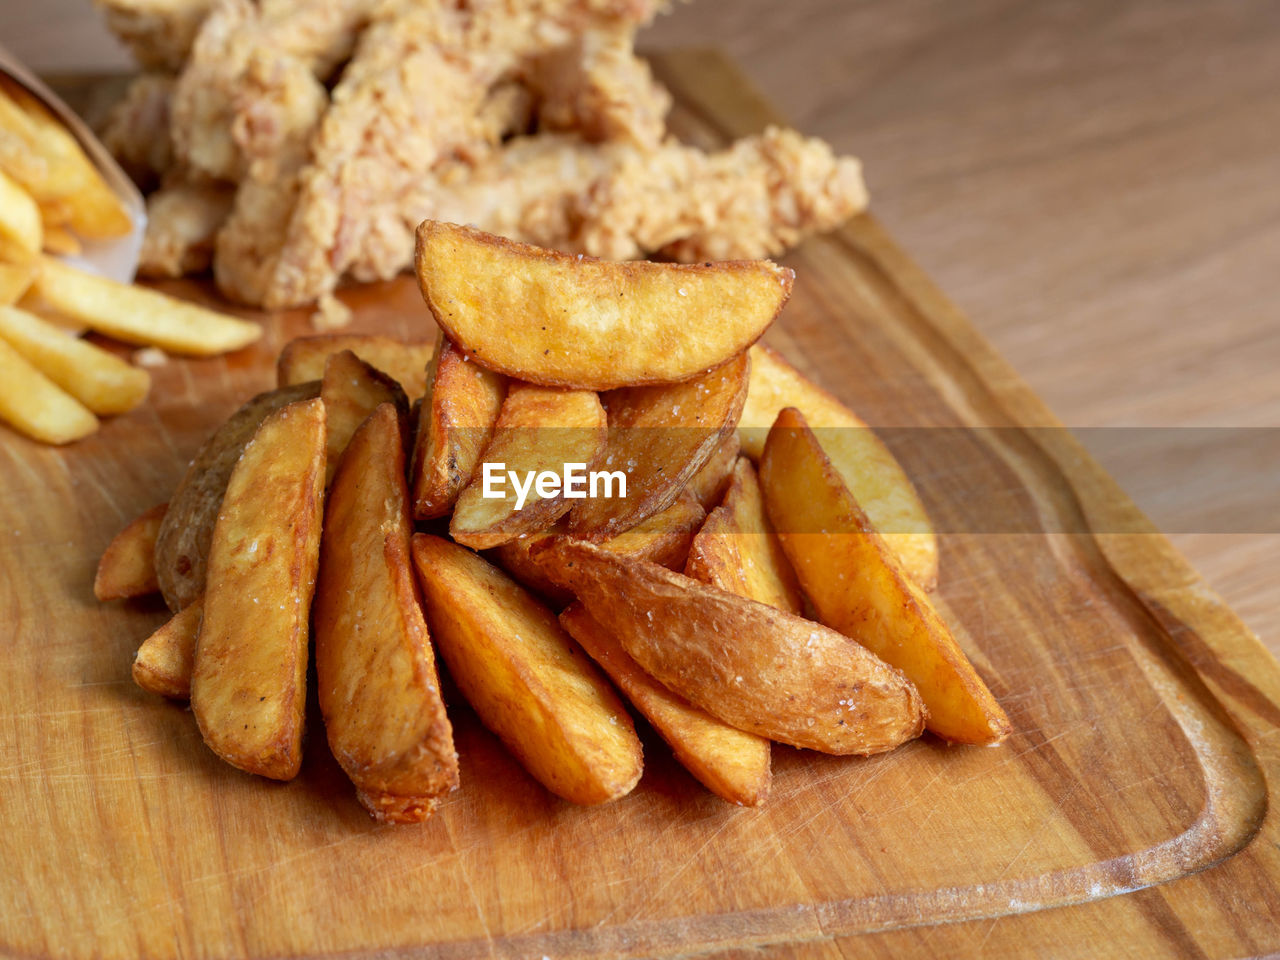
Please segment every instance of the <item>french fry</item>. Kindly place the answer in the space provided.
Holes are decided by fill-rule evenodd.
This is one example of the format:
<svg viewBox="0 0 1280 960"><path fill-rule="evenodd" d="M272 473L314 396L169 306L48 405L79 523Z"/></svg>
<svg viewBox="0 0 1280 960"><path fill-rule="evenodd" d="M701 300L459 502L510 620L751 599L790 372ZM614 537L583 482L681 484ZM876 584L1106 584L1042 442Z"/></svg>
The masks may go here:
<svg viewBox="0 0 1280 960"><path fill-rule="evenodd" d="M209 551L207 588L191 683L191 707L205 743L222 759L245 771L280 780L292 779L300 770L305 709L309 614L317 567L324 492L325 416L323 402L318 399L287 405L264 420L235 467L226 488Z"/></svg>
<svg viewBox="0 0 1280 960"><path fill-rule="evenodd" d="M243 348L261 338L262 329L258 324L231 317L188 302L180 301L143 287L126 285L78 270L45 256L33 288L49 309L80 322L92 329L128 343L154 345L170 353L198 356L211 356Z"/></svg>
<svg viewBox="0 0 1280 960"><path fill-rule="evenodd" d="M281 351L277 363L278 386L289 386L322 378L328 357L343 350L349 350L366 363L397 380L411 401L419 398L424 394L427 367L435 353L435 341L402 341L391 337L369 334L329 334L297 338L288 342Z"/></svg>
<svg viewBox="0 0 1280 960"><path fill-rule="evenodd" d="M20 300L34 281L37 268L34 263L12 263L0 262L0 306L10 306Z"/></svg>
<svg viewBox="0 0 1280 960"><path fill-rule="evenodd" d="M804 612L803 597L795 574L767 517L755 470L745 457L739 460L722 504L712 511L690 546L685 574L733 593L799 616Z"/></svg>
<svg viewBox="0 0 1280 960"><path fill-rule="evenodd" d="M0 419L34 440L51 444L64 444L80 439L97 430L99 422L92 412L46 377L5 341L0 340Z"/></svg>
<svg viewBox="0 0 1280 960"><path fill-rule="evenodd" d="M428 369L427 390L420 408L413 457L411 493L415 520L426 520L448 514L462 490L467 485L494 430L506 391L505 378L467 360L463 353L447 340L440 344Z"/></svg>
<svg viewBox="0 0 1280 960"><path fill-rule="evenodd" d="M830 628L702 583L652 563L620 557L591 543L559 537L538 543L531 552L552 580L571 590L603 628L609 631L641 668L675 693L736 728L799 747L835 754L871 754L889 750L921 734L925 720L919 693L905 675Z"/></svg>
<svg viewBox="0 0 1280 960"><path fill-rule="evenodd" d="M414 560L425 595L427 616L434 638L456 684L486 726L493 730L531 775L552 792L574 803L593 804L617 799L632 790L642 773L642 750L630 718L614 691L559 625L554 615L495 567L467 549L437 537L417 533L411 542Z"/></svg>
<svg viewBox="0 0 1280 960"><path fill-rule="evenodd" d="M769 433L759 466L767 511L800 582L823 623L853 639L901 671L915 683L928 710L928 728L940 736L956 742L986 744L1000 741L1011 731L1008 719L930 602L880 536L797 409L785 407Z"/></svg>
<svg viewBox="0 0 1280 960"><path fill-rule="evenodd" d="M55 383L95 413L102 415L119 414L135 408L144 400L150 388L151 378L145 370L132 366L109 352L64 331L25 311L9 307L0 307L0 337Z"/></svg>
<svg viewBox="0 0 1280 960"><path fill-rule="evenodd" d="M476 549L488 549L546 528L567 512L574 503L559 486L545 493L532 481L543 472L559 475L567 463L583 464L584 473L595 468L603 453L607 436L606 414L595 391L543 387L514 381L509 387L491 439L480 456L482 464L502 464L503 497L485 497L485 479L477 472L458 497L449 527L453 540ZM523 496L514 486L528 480ZM508 476L508 470L518 478L514 483Z"/></svg>
<svg viewBox="0 0 1280 960"><path fill-rule="evenodd" d="M97 600L106 601L139 597L158 592L159 586L155 571L155 545L161 522L168 505L160 504L146 511L132 521L111 540L99 561L94 582L94 593Z"/></svg>
<svg viewBox="0 0 1280 960"><path fill-rule="evenodd" d="M743 353L722 366L684 383L617 390L603 397L609 412L609 440L601 469L623 471L626 477L626 497L593 497L580 502L570 513L569 529L572 536L597 542L617 535L669 506L718 449L725 436L734 431L747 393L749 360Z"/></svg>
<svg viewBox="0 0 1280 960"><path fill-rule="evenodd" d="M805 417L840 475L916 583L928 591L936 585L938 569L937 539L918 494L899 463L870 427L835 397L808 379L773 349L760 343L751 348L751 382L739 425L743 453L758 461L763 451L765 439L779 412L787 406L796 407Z"/></svg>
<svg viewBox="0 0 1280 960"><path fill-rule="evenodd" d="M376 819L391 822L418 822L428 817L440 799L458 786L458 763L450 725L440 693L436 663L410 561L411 524L405 475L402 411L384 402L364 421L345 448L333 479L326 508L318 581L312 611L319 701L331 751L357 788L360 801ZM334 370L336 361L346 353L330 358L325 375Z"/></svg>
<svg viewBox="0 0 1280 960"><path fill-rule="evenodd" d="M9 261L25 262L37 256L42 248L44 233L39 208L30 195L0 168L0 253Z"/></svg>
<svg viewBox="0 0 1280 960"><path fill-rule="evenodd" d="M76 236L64 227L55 225L46 225L44 228L42 248L44 252L59 256L76 256L82 252L82 246Z"/></svg>
<svg viewBox="0 0 1280 960"><path fill-rule="evenodd" d="M392 377L376 369L347 349L330 355L325 364L320 394L326 409L326 485L332 480L342 453L361 424L381 403L391 403L402 417L408 416L408 401L402 388Z"/></svg>
<svg viewBox="0 0 1280 960"><path fill-rule="evenodd" d="M197 640L203 616L203 598L197 598L195 602L173 616L141 644L135 655L131 673L135 683L144 690L170 699L185 700L191 697L191 679L196 652Z"/></svg>
<svg viewBox="0 0 1280 960"><path fill-rule="evenodd" d="M649 721L672 749L678 761L712 792L730 802L745 806L758 806L767 796L771 783L771 747L767 739L737 729L714 717L673 693L642 670L608 631L602 627L580 603L575 603L558 615L561 625L610 677L622 692Z"/></svg>
<svg viewBox="0 0 1280 960"><path fill-rule="evenodd" d="M755 341L769 326L790 295L794 273L765 260L685 265L639 261L622 263L578 257L515 242L471 228L427 220L418 227L415 263L423 297L441 329L469 356L499 373L545 385L601 390L686 380L730 360Z"/></svg>

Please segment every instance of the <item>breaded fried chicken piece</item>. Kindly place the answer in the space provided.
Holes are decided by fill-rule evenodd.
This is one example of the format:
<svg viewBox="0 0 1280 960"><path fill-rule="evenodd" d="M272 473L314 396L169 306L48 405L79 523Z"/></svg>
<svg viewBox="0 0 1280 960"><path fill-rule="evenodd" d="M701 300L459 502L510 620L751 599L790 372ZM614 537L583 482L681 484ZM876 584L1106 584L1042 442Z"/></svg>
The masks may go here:
<svg viewBox="0 0 1280 960"><path fill-rule="evenodd" d="M95 0L95 4L103 13L109 29L124 43L142 66L150 70L176 72L181 68L190 51L197 32L213 0Z"/></svg>
<svg viewBox="0 0 1280 960"><path fill-rule="evenodd" d="M140 275L151 277L176 277L209 269L213 255L215 236L230 212L235 190L230 185L198 184L177 181L167 184L149 196L147 203L148 220L141 250L138 271Z"/></svg>
<svg viewBox="0 0 1280 960"><path fill-rule="evenodd" d="M97 132L104 145L120 164L123 170L144 190L153 189L172 164L172 150L169 132L169 107L174 79L167 74L143 73L131 82L121 100L115 104L103 119Z"/></svg>

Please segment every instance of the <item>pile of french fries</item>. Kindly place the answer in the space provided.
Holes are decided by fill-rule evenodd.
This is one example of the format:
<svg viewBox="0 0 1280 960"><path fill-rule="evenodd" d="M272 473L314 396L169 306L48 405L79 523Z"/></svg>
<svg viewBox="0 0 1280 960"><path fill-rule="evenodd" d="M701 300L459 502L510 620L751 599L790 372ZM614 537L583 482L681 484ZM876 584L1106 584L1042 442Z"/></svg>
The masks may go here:
<svg viewBox="0 0 1280 960"><path fill-rule="evenodd" d="M107 547L94 588L102 601L161 591L176 615L138 649L132 675L143 689L189 702L206 744L234 767L278 780L295 777L301 764L308 660L313 655L327 741L367 810L380 821L419 822L458 784L458 762L436 662L437 651L459 693L535 779L565 800L592 805L625 796L642 776L642 755L628 701L705 787L734 804L759 805L769 792L771 741L840 755L886 752L928 730L952 742L990 744L1006 737L1010 723L928 598L937 575L937 542L914 488L893 456L853 413L758 340L790 295L793 274L770 263L617 264L570 257L431 221L419 229L417 264L424 297L442 333L432 345L350 335L295 339L279 357L279 388L251 400L206 442L170 501L135 520ZM533 477L572 464L621 475L627 495L576 497L550 483L484 495L486 469L498 463Z"/></svg>
<svg viewBox="0 0 1280 960"><path fill-rule="evenodd" d="M97 430L100 416L124 413L141 403L150 389L150 375L76 334L87 328L122 341L190 355L209 355L235 350L259 338L261 329L253 324L141 288L122 284L75 269L48 256L80 253L82 242L122 237L134 228L128 213L76 141L49 110L18 83L0 75L0 418L31 438L51 445L75 441Z"/></svg>

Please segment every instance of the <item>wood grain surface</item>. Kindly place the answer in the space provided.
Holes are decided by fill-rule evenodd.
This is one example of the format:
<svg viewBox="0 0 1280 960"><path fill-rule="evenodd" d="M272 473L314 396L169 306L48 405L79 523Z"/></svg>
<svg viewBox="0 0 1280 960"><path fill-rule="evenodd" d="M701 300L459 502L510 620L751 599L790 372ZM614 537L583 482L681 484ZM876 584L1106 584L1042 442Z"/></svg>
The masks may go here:
<svg viewBox="0 0 1280 960"><path fill-rule="evenodd" d="M231 357L159 367L153 402L69 450L46 449L0 433L1 622L9 639L10 685L0 718L0 949L15 956L402 956L622 956L723 954L768 944L797 957L1058 953L1062 955L1231 956L1280 949L1280 826L1269 795L1280 770L1280 673L1268 655L1157 533L1096 536L1050 532L1140 525L1131 502L1064 431L1047 430L1055 419L878 224L868 216L790 256L800 281L770 340L875 423L1004 429L977 432L966 464L1013 493L1033 528L1019 535L945 535L940 593L948 617L1009 712L1018 733L1000 749L948 748L928 737L888 756L854 761L777 748L774 796L761 810L735 810L702 791L649 736L646 775L634 794L611 806L581 809L556 800L531 781L455 701L464 787L424 827L380 828L368 821L314 729L302 777L286 785L267 783L224 766L202 745L188 712L138 691L127 678L131 650L164 616L157 603L95 605L90 588L96 554L129 517L167 496L202 437L246 395L272 384L274 353L308 325L300 313L266 317L264 342ZM721 59L701 55L664 57L660 72L679 94L681 131L710 141L759 128L769 111ZM405 279L346 292L359 329L426 336L432 328L413 283ZM941 526L959 528L965 505L945 449L900 440L898 450Z"/></svg>

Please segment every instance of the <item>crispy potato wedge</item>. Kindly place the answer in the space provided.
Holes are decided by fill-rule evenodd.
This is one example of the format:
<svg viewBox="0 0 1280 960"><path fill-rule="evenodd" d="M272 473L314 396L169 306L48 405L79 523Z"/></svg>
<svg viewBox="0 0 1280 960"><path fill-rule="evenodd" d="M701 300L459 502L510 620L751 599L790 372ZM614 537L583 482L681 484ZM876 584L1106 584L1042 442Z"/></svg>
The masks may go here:
<svg viewBox="0 0 1280 960"><path fill-rule="evenodd" d="M449 514L462 490L470 480L495 427L506 391L505 378L469 361L457 347L446 340L441 343L428 369L426 394L420 407L413 459L412 480L412 503L414 518L421 521Z"/></svg>
<svg viewBox="0 0 1280 960"><path fill-rule="evenodd" d="M191 678L194 664L197 640L203 616L203 597L176 614L142 643L136 653L132 668L133 681L142 689L170 699L185 700L191 696Z"/></svg>
<svg viewBox="0 0 1280 960"><path fill-rule="evenodd" d="M768 515L807 595L822 622L852 638L901 671L915 683L928 710L928 729L955 742L986 744L1000 741L1011 731L1008 719L933 607L876 530L798 410L785 407L770 432L760 462L760 474Z"/></svg>
<svg viewBox="0 0 1280 960"><path fill-rule="evenodd" d="M613 689L561 628L554 615L507 576L468 549L436 537L418 533L412 541L413 556L425 596L428 622L453 679L485 725L494 732L530 773L551 792L574 803L593 804L616 799L631 791L642 774L642 749L629 716Z"/></svg>
<svg viewBox="0 0 1280 960"><path fill-rule="evenodd" d="M706 515L694 496L685 490L671 506L620 535L599 544L605 549L623 556L650 561L672 569L683 569L692 542ZM490 554L509 574L523 585L541 595L557 610L574 600L572 592L552 582L541 566L529 556L534 544L548 537L567 534L567 523L561 520L545 530L501 545Z"/></svg>
<svg viewBox="0 0 1280 960"><path fill-rule="evenodd" d="M435 341L403 341L385 336L369 334L330 334L298 338L286 343L277 360L278 387L289 386L322 378L328 357L334 353L349 350L366 363L396 379L410 400L416 400L424 394L427 367L435 353Z"/></svg>
<svg viewBox="0 0 1280 960"><path fill-rule="evenodd" d="M743 452L758 462L767 435L781 409L790 406L799 409L815 432L824 450L885 541L895 551L913 580L928 591L936 585L938 569L937 539L918 494L899 463L873 430L835 397L805 377L773 349L759 343L750 350L752 360L750 388L739 424Z"/></svg>
<svg viewBox="0 0 1280 960"><path fill-rule="evenodd" d="M668 507L715 453L725 437L735 429L747 392L749 361L743 353L721 367L683 383L616 390L605 397L609 420L609 441L601 466L603 470L621 470L626 475L626 497L591 497L576 505L570 514L569 528L571 536L597 542L614 537Z"/></svg>
<svg viewBox="0 0 1280 960"><path fill-rule="evenodd" d="M560 477L567 464L580 464L584 472L594 468L603 455L608 434L606 414L595 391L545 387L519 382L511 382L491 439L480 456L480 463L494 465L502 482L500 498L485 496L487 481L478 470L458 497L450 523L450 534L455 541L476 549L488 549L548 527L571 509L575 502L559 484L543 488L533 480L544 472Z"/></svg>
<svg viewBox="0 0 1280 960"><path fill-rule="evenodd" d="M719 505L731 483L740 452L740 441L736 430L727 434L705 464L689 481L686 488L697 500L705 512L709 512Z"/></svg>
<svg viewBox="0 0 1280 960"><path fill-rule="evenodd" d="M409 408L407 397L397 381L364 361L351 351L344 350L330 355L325 364L320 394L326 408L326 483L331 481L342 453L361 424L382 403L392 403L400 417L407 417Z"/></svg>
<svg viewBox="0 0 1280 960"><path fill-rule="evenodd" d="M0 419L32 439L48 444L65 444L85 437L98 429L99 421L91 412L32 365L6 341L0 338Z"/></svg>
<svg viewBox="0 0 1280 960"><path fill-rule="evenodd" d="M712 511L690 546L685 572L688 576L727 591L796 615L804 613L804 599L794 572L767 517L756 473L748 459L739 458L732 481L721 505Z"/></svg>
<svg viewBox="0 0 1280 960"><path fill-rule="evenodd" d="M177 612L205 591L206 565L214 528L228 481L246 445L266 418L288 404L319 397L320 383L310 382L266 392L251 399L218 428L202 446L175 490L158 534L155 552L156 572L161 591L170 608Z"/></svg>
<svg viewBox="0 0 1280 960"><path fill-rule="evenodd" d="M10 306L22 298L33 282L36 274L37 268L34 263L14 263L0 262L0 306Z"/></svg>
<svg viewBox="0 0 1280 960"><path fill-rule="evenodd" d="M138 406L149 392L151 381L149 374L85 340L78 338L32 314L16 308L0 306L0 336L39 370L96 414L105 415L124 413Z"/></svg>
<svg viewBox="0 0 1280 960"><path fill-rule="evenodd" d="M356 786L359 800L377 821L418 823L431 815L440 799L458 787L458 764L451 727L441 696L436 662L410 560L410 523L401 412L393 403L383 403L362 423L342 455L327 500L318 579L312 610L319 701L332 753Z"/></svg>
<svg viewBox="0 0 1280 960"><path fill-rule="evenodd" d="M37 256L43 247L44 231L39 208L35 201L22 187L0 168L0 253L5 253L5 259L25 262Z"/></svg>
<svg viewBox="0 0 1280 960"><path fill-rule="evenodd" d="M323 401L317 399L290 404L269 415L246 446L228 482L209 549L208 581L191 682L191 706L205 743L225 761L245 771L279 780L292 779L300 771L305 714L309 616L318 562L324 494L325 416Z"/></svg>
<svg viewBox="0 0 1280 960"><path fill-rule="evenodd" d="M418 227L415 263L423 297L441 329L468 355L497 372L544 385L600 390L686 380L727 362L751 344L768 328L789 297L795 273L765 260L690 265L641 261L622 263L573 256L512 241L468 227L426 220Z"/></svg>
<svg viewBox="0 0 1280 960"><path fill-rule="evenodd" d="M157 346L169 353L197 356L211 356L241 349L259 339L263 331L258 324L233 317L138 286L128 285L81 271L48 257L40 260L40 270L32 289L47 309L82 323L91 329L128 343Z"/></svg>
<svg viewBox="0 0 1280 960"><path fill-rule="evenodd" d="M795 746L836 754L871 754L889 750L922 733L924 713L919 694L907 678L856 643L826 627L692 579L652 563L620 557L590 543L557 536L534 546L532 553L553 580L571 589L604 629L609 630L640 667L678 695L736 728Z"/></svg>
<svg viewBox="0 0 1280 960"><path fill-rule="evenodd" d="M765 800L771 785L771 749L769 740L738 729L714 717L668 690L639 667L608 630L604 629L580 603L573 604L558 616L562 626L610 677L626 697L643 714L672 749L678 761L714 794L737 805L756 806Z"/></svg>
<svg viewBox="0 0 1280 960"><path fill-rule="evenodd" d="M95 576L94 587L95 598L101 602L139 597L158 592L159 586L155 570L155 546L161 523L168 507L167 503L154 506L133 520L111 540L101 556Z"/></svg>

